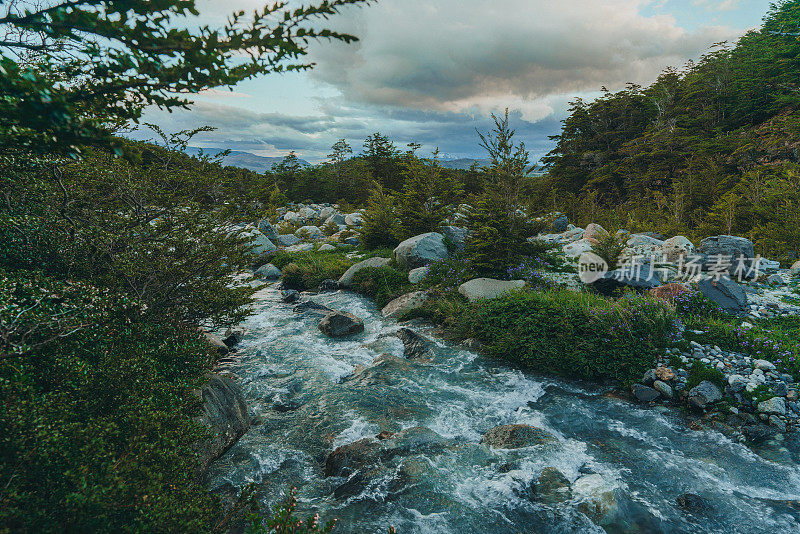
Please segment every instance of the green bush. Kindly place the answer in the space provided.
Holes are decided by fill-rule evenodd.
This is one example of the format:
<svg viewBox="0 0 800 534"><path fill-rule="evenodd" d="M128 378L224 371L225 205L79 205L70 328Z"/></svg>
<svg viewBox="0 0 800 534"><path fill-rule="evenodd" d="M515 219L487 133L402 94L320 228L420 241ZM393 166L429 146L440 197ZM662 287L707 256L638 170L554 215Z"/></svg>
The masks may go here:
<svg viewBox="0 0 800 534"><path fill-rule="evenodd" d="M604 260L605 260L610 269L616 269L619 265L619 259L626 245L618 239L616 235L610 234L601 238L598 243L592 246L592 251Z"/></svg>
<svg viewBox="0 0 800 534"><path fill-rule="evenodd" d="M610 378L626 383L636 380L653 364L657 356L675 332L675 314L664 305L652 299L636 295L624 297L616 302L592 295L563 290L536 292L517 292L495 300L478 302L464 309L457 321L463 324L462 337L473 337L482 343L493 355L519 362L536 371L587 379Z"/></svg>
<svg viewBox="0 0 800 534"><path fill-rule="evenodd" d="M316 290L323 281L327 279L338 280L345 271L352 265L352 261L347 258L342 252L302 252L286 256L282 254L275 257L279 263L283 263L281 280L285 288L294 289L301 291ZM289 263L284 263L287 259L291 259Z"/></svg>
<svg viewBox="0 0 800 534"><path fill-rule="evenodd" d="M708 381L716 385L722 390L724 390L725 382L725 378L722 372L699 361L695 361L689 371L687 383L687 389L691 389L699 384L703 381Z"/></svg>
<svg viewBox="0 0 800 534"><path fill-rule="evenodd" d="M373 268L363 269L357 272L353 280L352 287L355 291L373 298L379 307L382 307L395 298L410 291L412 287L408 280L408 274L393 267L389 266Z"/></svg>
<svg viewBox="0 0 800 534"><path fill-rule="evenodd" d="M394 197L388 193L381 187L377 186L369 198L363 219L363 226L360 238L363 245L368 248L395 247L399 241L398 237L402 232L399 219L397 215Z"/></svg>

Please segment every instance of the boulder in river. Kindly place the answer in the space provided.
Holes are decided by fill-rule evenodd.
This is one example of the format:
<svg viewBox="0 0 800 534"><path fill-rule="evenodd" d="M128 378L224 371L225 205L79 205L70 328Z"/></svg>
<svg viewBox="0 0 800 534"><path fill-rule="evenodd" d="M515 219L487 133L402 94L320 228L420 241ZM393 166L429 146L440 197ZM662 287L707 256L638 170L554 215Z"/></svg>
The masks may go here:
<svg viewBox="0 0 800 534"><path fill-rule="evenodd" d="M656 400L660 395L659 391L651 387L641 384L636 383L632 387L632 394L638 401L643 402L650 402Z"/></svg>
<svg viewBox="0 0 800 534"><path fill-rule="evenodd" d="M348 287L352 284L355 274L363 269L370 268L379 268L388 266L391 261L389 258L373 257L359 262L351 266L339 279L339 285L343 287Z"/></svg>
<svg viewBox="0 0 800 534"><path fill-rule="evenodd" d="M397 318L405 313L422 307L430 299L426 291L417 291L402 295L388 303L382 310L382 315L386 318Z"/></svg>
<svg viewBox="0 0 800 534"><path fill-rule="evenodd" d="M727 276L723 276L716 280L711 277L705 277L698 282L698 287L705 297L718 304L726 311L733 313L742 313L749 310L747 294L741 286Z"/></svg>
<svg viewBox="0 0 800 534"><path fill-rule="evenodd" d="M514 449L557 442L556 438L547 431L525 424L511 424L498 426L488 431L480 441L494 448L510 449Z"/></svg>
<svg viewBox="0 0 800 534"><path fill-rule="evenodd" d="M693 406L700 409L704 409L711 404L722 399L722 393L718 387L710 381L704 380L689 391L689 403Z"/></svg>
<svg viewBox="0 0 800 534"><path fill-rule="evenodd" d="M612 522L619 510L613 487L609 484L598 474L589 474L580 477L572 484L573 497L581 500L578 509L598 525L606 525Z"/></svg>
<svg viewBox="0 0 800 534"><path fill-rule="evenodd" d="M295 306L292 310L296 313L302 313L309 312L316 315L323 316L335 312L335 310L317 302L309 300L310 301L303 302Z"/></svg>
<svg viewBox="0 0 800 534"><path fill-rule="evenodd" d="M702 513L711 509L710 503L705 499L693 493L686 493L677 497L676 501L679 508L685 512L694 513Z"/></svg>
<svg viewBox="0 0 800 534"><path fill-rule="evenodd" d="M394 256L396 260L402 267L413 268L424 266L448 256L448 251L442 234L434 232L424 233L402 241L394 250Z"/></svg>
<svg viewBox="0 0 800 534"><path fill-rule="evenodd" d="M291 304L297 302L300 298L300 293L296 290L290 289L281 291L281 299L283 303Z"/></svg>
<svg viewBox="0 0 800 534"><path fill-rule="evenodd" d="M459 293L465 297L471 302L483 299L495 299L510 291L522 289L526 284L524 280L499 280L488 278L476 278L468 281L460 285L458 289Z"/></svg>
<svg viewBox="0 0 800 534"><path fill-rule="evenodd" d="M230 377L214 374L200 392L203 404L203 412L199 418L199 422L210 429L212 437L198 444L201 470L203 473L213 461L220 457L242 437L250 427L250 421L247 404L238 381Z"/></svg>
<svg viewBox="0 0 800 534"><path fill-rule="evenodd" d="M433 353L433 342L428 340L416 332L408 328L402 328L397 331L396 335L402 342L404 346L404 357L407 359L428 359L432 357Z"/></svg>
<svg viewBox="0 0 800 534"><path fill-rule="evenodd" d="M573 498L569 481L563 473L557 469L552 467L546 467L542 472L532 488L532 492L535 499L546 504L554 504L567 501Z"/></svg>
<svg viewBox="0 0 800 534"><path fill-rule="evenodd" d="M210 345L216 349L220 355L224 355L231 351L229 346L224 343L222 339L217 336L213 334L208 332L203 331L203 336Z"/></svg>
<svg viewBox="0 0 800 534"><path fill-rule="evenodd" d="M322 332L331 337L342 337L362 332L364 331L364 324L362 320L354 315L346 312L338 311L334 311L324 316L318 326Z"/></svg>
<svg viewBox="0 0 800 534"><path fill-rule="evenodd" d="M338 447L327 456L324 467L324 473L325 477L338 476L348 476L359 469L377 461L382 445L379 441L371 438L364 438L357 441Z"/></svg>

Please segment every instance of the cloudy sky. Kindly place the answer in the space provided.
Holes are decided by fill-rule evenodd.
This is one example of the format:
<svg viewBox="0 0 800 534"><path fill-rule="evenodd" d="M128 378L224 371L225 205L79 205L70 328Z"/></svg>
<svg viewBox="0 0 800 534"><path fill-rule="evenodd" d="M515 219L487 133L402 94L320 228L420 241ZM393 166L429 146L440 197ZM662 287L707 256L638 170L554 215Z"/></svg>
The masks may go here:
<svg viewBox="0 0 800 534"><path fill-rule="evenodd" d="M525 142L536 160L553 146L547 136L557 133L569 101L575 97L592 98L602 85L615 90L630 82L649 84L665 66L679 66L705 52L712 43L735 39L749 29L758 26L771 0L381 0L375 6L348 9L330 25L358 36L361 41L349 45L324 43L312 46L310 57L318 66L308 73L267 76L241 83L229 91L221 88L197 96L192 110L170 113L148 109L144 119L172 132L204 125L216 126L217 130L194 138L193 145L246 151L265 156L284 155L292 150L311 162L324 160L330 146L339 138L346 138L358 153L366 135L380 130L402 147L410 141L422 143L424 153L438 147L446 158L482 157L475 130L488 131L491 113L510 108L518 135ZM199 0L204 21L224 20L228 10L258 8L265 0ZM148 138L148 134L136 132L133 137Z"/></svg>

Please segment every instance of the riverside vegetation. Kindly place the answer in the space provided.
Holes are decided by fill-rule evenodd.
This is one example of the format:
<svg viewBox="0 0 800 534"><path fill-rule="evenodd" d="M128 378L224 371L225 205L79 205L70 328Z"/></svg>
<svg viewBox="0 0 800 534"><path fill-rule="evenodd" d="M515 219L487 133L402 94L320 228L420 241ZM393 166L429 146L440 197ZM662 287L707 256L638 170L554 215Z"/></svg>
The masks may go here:
<svg viewBox="0 0 800 534"><path fill-rule="evenodd" d="M155 133L163 146L114 138L109 124L137 117L143 103L183 105L167 93L226 84L280 67L300 68L306 37L352 38L330 33L290 34L253 66L233 65L227 51L206 47L165 73L153 93L141 90L142 72L120 87L92 66L130 67L114 54L60 67L58 41L89 47L71 28L79 24L89 34L114 13L73 20L67 11L7 15L1 22L28 31L46 30L40 54L4 54L2 182L1 233L2 361L0 371L0 524L5 531L102 530L207 531L226 528L259 507L246 491L226 512L198 475L197 443L210 436L197 421L203 404L193 392L203 388L226 346L209 344L196 330L224 332L247 316L256 284L242 283L241 272L282 283L285 293L350 289L372 297L390 318L425 318L465 345L537 372L610 383L639 403L668 402L685 408L693 426L711 427L752 443L795 428L800 412L795 384L800 378L797 264L798 192L795 139L798 39L784 29L800 24L800 2L787 1L770 8L762 28L682 71L668 71L650 88L633 87L590 103L577 102L549 159L550 173L543 178L528 177L529 157L504 116L495 117L495 129L478 139L492 162L487 168L462 171L441 168L435 155L422 159L413 143L403 152L380 132L368 137L359 156L343 140L334 146L328 163L302 169L292 155L264 175L220 166L214 159L183 154L193 132ZM723 293L673 277L648 287L624 283L609 292L579 282L574 259L592 250L614 267L629 256L671 254L676 243L709 253L722 237L754 258L755 250L780 261L760 263L768 274ZM334 527L314 519L297 523L292 495L271 517L251 516L253 531L327 531ZM189 43L212 44L210 39L160 33L147 36L175 53ZM288 26L357 2L340 1L289 13ZM161 8L141 4L140 22L195 9L189 2ZM213 61L219 73L210 79L190 82L185 73L204 61ZM52 83L78 74L106 81L97 89ZM253 46L246 33L227 28L237 50ZM141 60L164 66L160 53L142 52ZM114 114L104 104L119 101L124 107ZM254 24L266 32L269 12ZM31 126L30 115L50 118ZM119 24L120 43L130 42Z"/></svg>

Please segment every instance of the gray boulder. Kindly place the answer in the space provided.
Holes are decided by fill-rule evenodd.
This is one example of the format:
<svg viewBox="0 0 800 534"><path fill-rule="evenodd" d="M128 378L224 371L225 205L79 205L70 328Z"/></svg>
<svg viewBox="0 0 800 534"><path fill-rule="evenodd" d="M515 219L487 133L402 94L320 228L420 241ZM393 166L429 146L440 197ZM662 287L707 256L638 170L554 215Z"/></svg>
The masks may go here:
<svg viewBox="0 0 800 534"><path fill-rule="evenodd" d="M203 336L209 344L217 350L220 355L224 355L230 352L230 348L224 343L222 339L215 335L211 333L203 331Z"/></svg>
<svg viewBox="0 0 800 534"><path fill-rule="evenodd" d="M660 380L656 380L653 385L653 388L666 398L670 399L673 398L674 394L672 387L667 383Z"/></svg>
<svg viewBox="0 0 800 534"><path fill-rule="evenodd" d="M465 297L471 302L483 299L495 299L507 292L522 289L525 285L525 280L513 280L507 281L488 278L477 278L461 284L458 289L459 293Z"/></svg>
<svg viewBox="0 0 800 534"><path fill-rule="evenodd" d="M722 393L716 385L708 381L703 381L689 391L689 403L693 406L700 409L704 409L708 406L722 399Z"/></svg>
<svg viewBox="0 0 800 534"><path fill-rule="evenodd" d="M279 244L284 247L292 246L299 243L300 239L292 234L283 234L279 235L277 239Z"/></svg>
<svg viewBox="0 0 800 534"><path fill-rule="evenodd" d="M296 290L290 289L281 291L281 298L282 302L289 304L297 302L300 298L300 293Z"/></svg>
<svg viewBox="0 0 800 534"><path fill-rule="evenodd" d="M334 224L338 226L345 225L346 223L345 217L341 213L336 212L331 215L325 219L325 225Z"/></svg>
<svg viewBox="0 0 800 534"><path fill-rule="evenodd" d="M408 279L411 284L415 284L419 283L424 280L427 276L428 272L428 267L419 267L409 271Z"/></svg>
<svg viewBox="0 0 800 534"><path fill-rule="evenodd" d="M710 267L717 263L718 258L731 263L729 273L733 274L739 265L741 258L744 262L744 265L749 268L755 256L754 244L748 239L741 237L725 235L711 236L702 241L696 252L707 257L705 262L706 266Z"/></svg>
<svg viewBox="0 0 800 534"><path fill-rule="evenodd" d="M554 220L553 225L553 231L557 233L565 232L568 228L569 224L569 218L565 215L560 215Z"/></svg>
<svg viewBox="0 0 800 534"><path fill-rule="evenodd" d="M402 266L410 269L427 265L433 262L448 257L448 252L442 233L431 232L410 238L400 243L394 250L394 256L397 262Z"/></svg>
<svg viewBox="0 0 800 534"><path fill-rule="evenodd" d="M296 313L308 313L322 317L335 312L335 310L317 302L309 300L296 305L292 310Z"/></svg>
<svg viewBox="0 0 800 534"><path fill-rule="evenodd" d="M259 256L265 254L271 253L277 250L277 246L261 232L257 230L253 230L245 235L249 238L251 247L250 252L255 255Z"/></svg>
<svg viewBox="0 0 800 534"><path fill-rule="evenodd" d="M662 251L667 261L672 262L676 262L681 258L685 258L691 255L695 252L695 248L689 239L684 236L675 236L665 241L662 246Z"/></svg>
<svg viewBox="0 0 800 534"><path fill-rule="evenodd" d="M198 419L200 423L209 428L211 432L211 438L198 443L198 451L200 459L201 473L205 472L210 464L220 457L238 441L250 429L250 420L247 405L239 383L235 379L214 374L209 381L199 392L203 403L203 412Z"/></svg>
<svg viewBox="0 0 800 534"><path fill-rule="evenodd" d="M355 212L345 216L345 225L350 226L361 227L363 224L363 218L361 212Z"/></svg>
<svg viewBox="0 0 800 534"><path fill-rule="evenodd" d="M785 400L781 397L774 397L758 403L757 408L758 413L767 414L771 414L786 415L786 405Z"/></svg>
<svg viewBox="0 0 800 534"><path fill-rule="evenodd" d="M481 440L481 442L495 448L510 449L514 449L544 444L553 443L557 441L555 437L547 431L525 424L510 424L495 427L486 433Z"/></svg>
<svg viewBox="0 0 800 534"><path fill-rule="evenodd" d="M364 331L364 324L362 320L354 315L346 312L338 311L334 311L324 316L318 326L322 332L331 337L337 338L359 333Z"/></svg>
<svg viewBox="0 0 800 534"><path fill-rule="evenodd" d="M343 287L348 287L352 284L355 274L363 269L370 268L379 268L388 266L391 261L389 258L374 257L359 262L351 266L339 279L339 285Z"/></svg>
<svg viewBox="0 0 800 534"><path fill-rule="evenodd" d="M258 223L258 230L264 234L267 238L274 242L278 239L278 232L268 219L261 219Z"/></svg>
<svg viewBox="0 0 800 534"><path fill-rule="evenodd" d="M546 467L542 472L532 488L532 493L535 499L546 504L554 504L567 501L572 498L572 494L569 481L563 473L557 469L552 467Z"/></svg>
<svg viewBox="0 0 800 534"><path fill-rule="evenodd" d="M382 310L382 315L386 318L395 318L409 311L419 308L425 304L430 299L426 291L417 291L405 294L389 302Z"/></svg>
<svg viewBox="0 0 800 534"><path fill-rule="evenodd" d="M326 459L324 467L324 473L325 477L338 476L349 476L356 471L366 466L376 462L383 447L379 441L371 438L364 438L355 442L340 446L330 453Z"/></svg>
<svg viewBox="0 0 800 534"><path fill-rule="evenodd" d="M632 392L637 401L644 402L650 402L656 400L661 394L655 389L650 387L643 384L633 384L632 388Z"/></svg>
<svg viewBox="0 0 800 534"><path fill-rule="evenodd" d="M279 279L282 274L281 270L274 265L269 263L258 268L255 272L255 277L266 280L272 280Z"/></svg>
<svg viewBox="0 0 800 534"><path fill-rule="evenodd" d="M305 238L309 239L314 240L322 239L324 236L323 232L317 226L309 225L298 228L295 233L295 236L301 239Z"/></svg>
<svg viewBox="0 0 800 534"><path fill-rule="evenodd" d="M800 276L800 260L798 260L790 267L789 272L791 276Z"/></svg>
<svg viewBox="0 0 800 534"><path fill-rule="evenodd" d="M439 230L454 247L455 251L464 251L466 244L466 240L470 232L466 228L453 226L442 226Z"/></svg>
<svg viewBox="0 0 800 534"><path fill-rule="evenodd" d="M404 346L404 357L407 359L430 359L434 354L433 350L434 344L430 341L418 333L408 328L402 328L396 332L397 337L400 339Z"/></svg>
<svg viewBox="0 0 800 534"><path fill-rule="evenodd" d="M726 276L722 276L719 280L709 277L705 277L698 282L698 288L706 298L718 304L725 310L731 313L741 313L749 311L747 294L742 286Z"/></svg>

